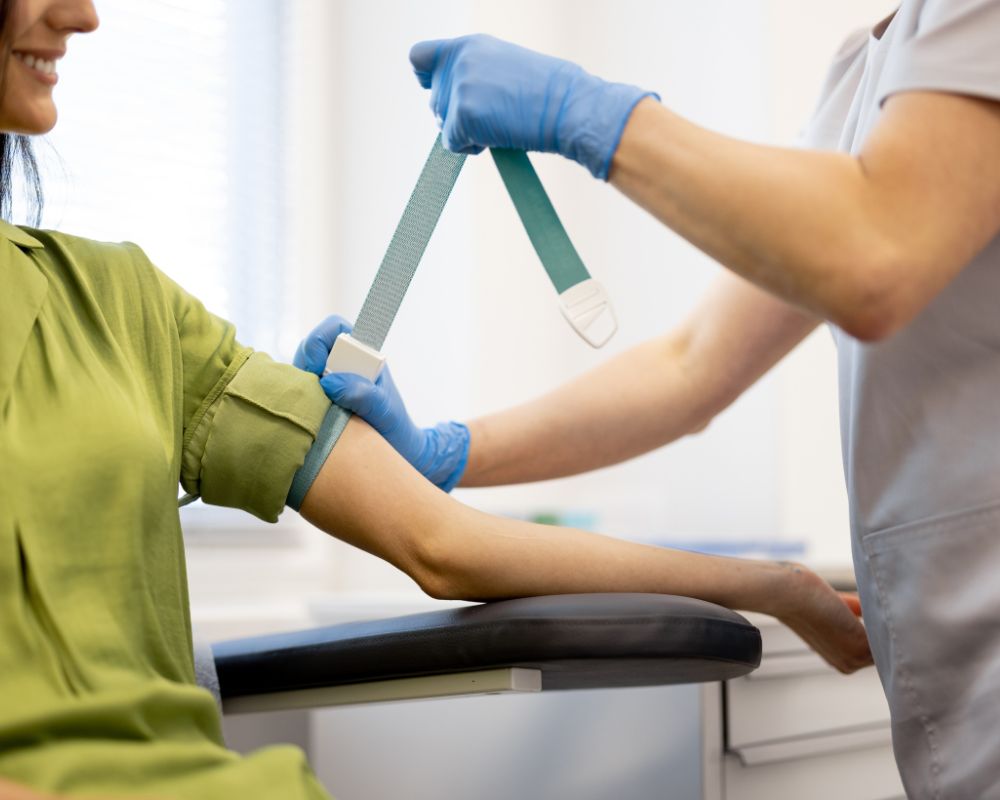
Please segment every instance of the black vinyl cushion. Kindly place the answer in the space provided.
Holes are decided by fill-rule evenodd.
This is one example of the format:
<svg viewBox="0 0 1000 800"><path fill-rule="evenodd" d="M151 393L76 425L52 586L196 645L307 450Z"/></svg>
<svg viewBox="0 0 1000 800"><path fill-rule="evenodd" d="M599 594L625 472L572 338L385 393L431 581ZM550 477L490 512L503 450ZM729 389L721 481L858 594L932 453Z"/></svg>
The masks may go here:
<svg viewBox="0 0 1000 800"><path fill-rule="evenodd" d="M213 647L223 698L510 666L542 669L544 690L654 685L725 680L748 673L760 664L761 642L759 630L733 611L699 600L668 595L615 593L546 596L511 600L372 621L358 622L217 643Z"/></svg>

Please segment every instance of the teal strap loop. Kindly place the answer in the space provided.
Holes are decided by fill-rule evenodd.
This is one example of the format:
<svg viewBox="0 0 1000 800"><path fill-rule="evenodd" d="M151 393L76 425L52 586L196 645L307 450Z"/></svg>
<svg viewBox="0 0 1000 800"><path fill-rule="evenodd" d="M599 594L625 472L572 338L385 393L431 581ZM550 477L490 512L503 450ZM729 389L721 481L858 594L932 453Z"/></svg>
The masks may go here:
<svg viewBox="0 0 1000 800"><path fill-rule="evenodd" d="M493 149L491 154L532 244L555 289L559 294L591 277L564 228L526 152L521 150Z"/></svg>

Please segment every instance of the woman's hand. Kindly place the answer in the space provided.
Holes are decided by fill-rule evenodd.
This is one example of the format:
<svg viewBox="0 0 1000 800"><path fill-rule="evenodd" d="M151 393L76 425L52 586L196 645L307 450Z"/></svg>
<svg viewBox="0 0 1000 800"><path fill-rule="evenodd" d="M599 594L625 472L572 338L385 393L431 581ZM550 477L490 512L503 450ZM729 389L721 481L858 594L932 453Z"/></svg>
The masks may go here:
<svg viewBox="0 0 1000 800"><path fill-rule="evenodd" d="M352 373L340 372L323 374L330 352L337 337L352 330L350 323L340 316L332 315L315 328L299 345L293 360L294 366L321 376L320 384L331 401L362 418L385 438L401 456L429 480L444 491L449 491L457 485L466 467L470 441L469 430L463 423L443 422L432 428L420 428L412 422L386 365L375 382Z"/></svg>
<svg viewBox="0 0 1000 800"><path fill-rule="evenodd" d="M861 610L857 595L849 593L838 593L828 583L813 572L798 564L786 564L790 573L789 592L775 615L838 671L847 674L872 664L872 657L865 629L860 620Z"/></svg>
<svg viewBox="0 0 1000 800"><path fill-rule="evenodd" d="M611 160L631 111L639 101L651 93L630 85L609 83L591 75L576 64L542 54L481 34L452 39L419 42L411 49L410 59L420 84L431 91L430 105L441 126L444 145L455 152L476 153L488 146L559 153L586 166L596 178L606 179Z"/></svg>

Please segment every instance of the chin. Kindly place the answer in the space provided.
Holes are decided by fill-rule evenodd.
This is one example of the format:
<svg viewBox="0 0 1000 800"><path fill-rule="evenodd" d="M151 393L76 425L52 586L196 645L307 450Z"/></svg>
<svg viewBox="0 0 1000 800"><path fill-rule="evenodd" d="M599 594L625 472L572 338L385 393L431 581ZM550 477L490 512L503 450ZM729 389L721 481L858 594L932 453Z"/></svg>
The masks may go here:
<svg viewBox="0 0 1000 800"><path fill-rule="evenodd" d="M29 124L25 125L25 129L21 132L27 135L41 135L49 132L56 126L57 117L54 111L51 115L31 120Z"/></svg>
<svg viewBox="0 0 1000 800"><path fill-rule="evenodd" d="M4 119L0 125L0 129L8 133L28 135L40 135L50 132L55 126L57 119L56 109L53 107L49 109L41 109L29 114L21 114Z"/></svg>

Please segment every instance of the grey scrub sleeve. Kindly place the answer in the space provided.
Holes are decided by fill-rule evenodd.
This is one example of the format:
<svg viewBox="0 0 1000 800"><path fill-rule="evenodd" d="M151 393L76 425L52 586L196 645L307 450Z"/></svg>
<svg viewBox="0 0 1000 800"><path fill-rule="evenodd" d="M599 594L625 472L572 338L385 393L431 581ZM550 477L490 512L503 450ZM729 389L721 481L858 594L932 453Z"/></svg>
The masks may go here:
<svg viewBox="0 0 1000 800"><path fill-rule="evenodd" d="M891 706L895 755L910 798L1000 798L1000 236L989 243L908 327L886 341L866 345L837 330L843 453L850 504L854 557L866 620L877 666ZM878 121L883 105L901 91L943 91L1000 101L1000 0L910 0L903 3L880 38L865 30L849 38L834 60L817 110L804 135L808 146L857 153Z"/></svg>

